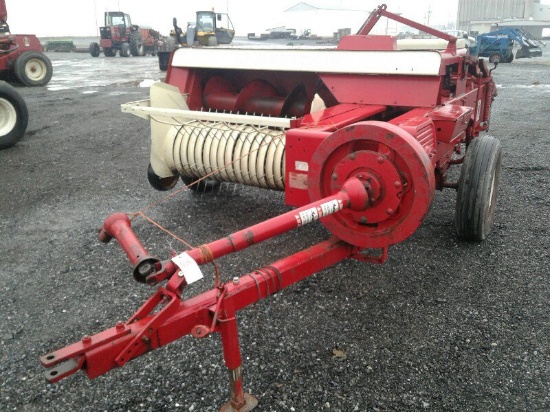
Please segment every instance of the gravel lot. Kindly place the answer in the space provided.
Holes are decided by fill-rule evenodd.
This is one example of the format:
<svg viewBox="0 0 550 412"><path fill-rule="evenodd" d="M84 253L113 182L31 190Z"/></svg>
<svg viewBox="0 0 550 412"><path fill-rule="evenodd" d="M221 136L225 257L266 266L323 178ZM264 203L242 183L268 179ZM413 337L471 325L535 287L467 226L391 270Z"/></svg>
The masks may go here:
<svg viewBox="0 0 550 412"><path fill-rule="evenodd" d="M500 65L494 73L499 94L494 104L491 133L501 139L505 153L494 230L483 244L459 242L454 233L455 191L439 192L425 223L410 239L391 248L388 262L380 267L347 260L239 313L239 327L244 360L245 389L259 398L259 411L550 411L549 245L550 58L544 57ZM29 106L30 118L27 134L15 147L0 152L0 302L3 314L0 320L0 411L216 411L228 397L228 386L218 335L201 341L186 337L91 382L82 372L55 385L46 384L38 357L127 319L155 289L133 282L129 264L115 241L105 246L96 239L96 230L111 212L134 212L163 197L147 184L149 126L147 121L120 112L120 104L148 97L148 89L138 84L163 77L154 58L92 59L86 54L49 53L54 65L54 77L48 88L18 88ZM281 193L226 184L214 194L182 193L150 211L152 217L194 245L210 241L287 210ZM225 280L269 263L328 236L322 225L313 225L219 261ZM137 221L136 230L151 254L166 258L171 247L181 249L179 245L145 221ZM186 297L212 285L209 271L205 280L185 293Z"/></svg>

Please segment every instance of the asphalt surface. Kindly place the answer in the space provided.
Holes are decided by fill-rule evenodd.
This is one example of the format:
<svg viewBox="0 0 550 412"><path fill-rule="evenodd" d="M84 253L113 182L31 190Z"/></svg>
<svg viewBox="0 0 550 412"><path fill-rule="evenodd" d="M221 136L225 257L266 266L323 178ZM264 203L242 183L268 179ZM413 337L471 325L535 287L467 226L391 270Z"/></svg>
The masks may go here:
<svg viewBox="0 0 550 412"><path fill-rule="evenodd" d="M406 241L391 248L389 259L383 266L346 260L238 314L246 391L260 399L257 411L550 411L549 245L550 59L544 57L500 65L494 73L499 94L493 105L491 133L503 142L503 163L494 230L483 244L460 242L454 233L455 191L438 192L430 213L418 231ZM156 290L133 281L129 263L115 242L106 245L97 241L96 230L110 213L138 211L163 197L147 184L149 125L145 120L120 112L120 104L148 97L147 82L163 78L155 58L93 59L85 54L50 53L55 74L48 88L19 88L29 107L30 119L27 134L15 147L0 152L0 376L0 411L216 411L228 398L228 384L218 336L200 340L188 336L91 381L82 372L52 386L45 382L39 357L127 319ZM213 240L287 210L281 193L224 183L219 192L208 194L181 193L148 211L150 216L194 245ZM224 280L261 267L329 236L321 225L310 226L218 261ZM167 259L171 248L182 251L184 247L142 219L134 226L150 253ZM205 269L206 278L186 291L186 298L212 285L212 273Z"/></svg>

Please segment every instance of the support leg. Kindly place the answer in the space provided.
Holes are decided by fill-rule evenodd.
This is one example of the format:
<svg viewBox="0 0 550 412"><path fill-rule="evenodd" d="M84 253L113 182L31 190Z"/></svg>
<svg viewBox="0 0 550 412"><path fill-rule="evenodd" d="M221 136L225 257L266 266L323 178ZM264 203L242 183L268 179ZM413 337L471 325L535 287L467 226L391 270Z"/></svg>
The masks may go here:
<svg viewBox="0 0 550 412"><path fill-rule="evenodd" d="M222 312L223 314L218 321L221 334L225 363L228 371L230 386L230 400L221 407L220 412L249 412L257 406L258 400L251 395L243 392L242 361L239 344L237 323L235 316L235 311L226 307L230 305L224 305Z"/></svg>

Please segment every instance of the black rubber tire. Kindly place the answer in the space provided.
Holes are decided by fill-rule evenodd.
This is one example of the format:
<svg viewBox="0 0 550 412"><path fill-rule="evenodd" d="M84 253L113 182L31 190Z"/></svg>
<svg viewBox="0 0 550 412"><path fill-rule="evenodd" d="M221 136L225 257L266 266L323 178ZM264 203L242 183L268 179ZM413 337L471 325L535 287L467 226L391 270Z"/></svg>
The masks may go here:
<svg viewBox="0 0 550 412"><path fill-rule="evenodd" d="M159 66L159 70L162 71L167 71L171 54L171 52L167 51L160 51L158 54Z"/></svg>
<svg viewBox="0 0 550 412"><path fill-rule="evenodd" d="M16 89L4 81L0 81L0 149L4 149L12 146L20 140L25 133L28 123L28 110L25 102Z"/></svg>
<svg viewBox="0 0 550 412"><path fill-rule="evenodd" d="M483 241L491 231L496 205L501 163L501 145L499 140L489 135L483 135L473 140L467 150L461 172L458 185L455 221L456 230L459 237L464 240L475 241Z"/></svg>
<svg viewBox="0 0 550 412"><path fill-rule="evenodd" d="M512 63L514 59L514 57L513 53L510 53L509 57L506 59L505 63Z"/></svg>
<svg viewBox="0 0 550 412"><path fill-rule="evenodd" d="M125 42L121 45L120 53L119 53L121 57L129 57L130 55L130 48L129 43Z"/></svg>
<svg viewBox="0 0 550 412"><path fill-rule="evenodd" d="M165 41L164 43L164 47L163 51L173 52L178 46L176 39L172 36L168 36Z"/></svg>
<svg viewBox="0 0 550 412"><path fill-rule="evenodd" d="M209 36L207 40L207 46L210 47L214 47L218 46L218 42L216 36L214 35L210 36Z"/></svg>
<svg viewBox="0 0 550 412"><path fill-rule="evenodd" d="M104 48L103 52L106 57L114 57L116 54L116 49L110 48Z"/></svg>
<svg viewBox="0 0 550 412"><path fill-rule="evenodd" d="M194 183L197 179L188 177L189 176L180 175L183 183L191 190L195 192L201 192L205 193L207 192L211 192L219 188L222 182L212 179L205 179L198 182Z"/></svg>
<svg viewBox="0 0 550 412"><path fill-rule="evenodd" d="M43 86L48 84L53 74L53 70L51 62L43 53L30 51L29 52L25 52L19 55L16 60L14 66L14 72L18 80L23 84L27 86Z"/></svg>
<svg viewBox="0 0 550 412"><path fill-rule="evenodd" d="M89 47L89 51L92 57L99 57L100 53L100 47L98 43L96 42L92 42Z"/></svg>
<svg viewBox="0 0 550 412"><path fill-rule="evenodd" d="M153 170L150 163L147 170L147 177L150 184L154 189L161 191L167 191L173 188L177 184L178 180L178 176L176 176L165 178L160 178Z"/></svg>
<svg viewBox="0 0 550 412"><path fill-rule="evenodd" d="M136 30L131 32L129 38L130 51L133 57L134 56L144 56L144 48L142 42L141 34L139 30Z"/></svg>

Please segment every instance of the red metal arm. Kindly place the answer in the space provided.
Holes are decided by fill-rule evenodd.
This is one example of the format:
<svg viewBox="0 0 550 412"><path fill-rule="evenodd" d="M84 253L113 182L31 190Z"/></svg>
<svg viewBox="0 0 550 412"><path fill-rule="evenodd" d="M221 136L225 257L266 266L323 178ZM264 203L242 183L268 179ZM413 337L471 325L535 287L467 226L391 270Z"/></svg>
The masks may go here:
<svg viewBox="0 0 550 412"><path fill-rule="evenodd" d="M228 254L233 253L321 218L329 213L333 213L345 208L350 208L356 210L364 210L368 204L368 194L363 183L358 178L351 178L344 184L341 191L333 195L234 233L226 237L187 251L188 255L199 265L203 265ZM133 272L137 281L155 284L170 277L177 271L177 267L170 261L161 262L150 256L130 227L130 221L124 213L117 213L109 217L100 231L99 238L103 241L109 241L111 236L116 238L122 248L135 266ZM179 295L185 284L185 277L174 276L167 285L167 289Z"/></svg>
<svg viewBox="0 0 550 412"><path fill-rule="evenodd" d="M241 359L235 313L241 309L348 257L356 256L361 248L346 243L336 238L332 238L225 284L185 301L181 301L181 290L185 285L185 278L172 262L158 262L153 266L165 276L173 275L166 288L162 287L125 323L119 322L115 327L91 336L86 336L79 342L41 357L41 364L49 369L46 373L47 380L54 383L82 369L91 379L110 371L147 352L165 345L188 334L201 338L215 332L221 333L225 362L230 375L231 398L224 410L251 410L258 402L243 391ZM224 255L239 250L346 208L363 211L368 205L368 193L363 183L358 178L352 178L344 183L341 191L331 196L253 226L211 243L189 251L188 255L200 265ZM105 241L112 236L116 238L132 262L139 265L148 254L130 227L130 221L125 214L116 214L107 219L99 237Z"/></svg>
<svg viewBox="0 0 550 412"><path fill-rule="evenodd" d="M372 12L357 33L357 35L368 35L373 28L382 16L400 23L411 27L426 33L448 41L447 52L456 52L456 37L444 32L435 29L408 19L399 15L387 11L387 6L383 4Z"/></svg>
<svg viewBox="0 0 550 412"><path fill-rule="evenodd" d="M198 326L211 325L219 292L216 288L184 301L174 300L174 294L160 287L156 294L150 298L134 316L124 323L90 337L85 336L81 341L41 357L42 366L55 368L46 371L46 378L51 382L55 382L65 377L58 372L63 362L73 359L77 361L90 378L94 378L122 365L131 359L192 333ZM237 311L281 290L315 273L359 252L359 248L354 247L337 239L333 238L240 277L238 282L228 282L222 286L226 291L224 301L231 301ZM177 303L168 310L169 314L157 325L149 336L130 357L121 362L121 358L128 343L145 331L157 314L149 314L144 317L139 317L144 310L152 312L163 299ZM208 334L199 333L198 338ZM79 361L79 357L84 357L84 361Z"/></svg>

